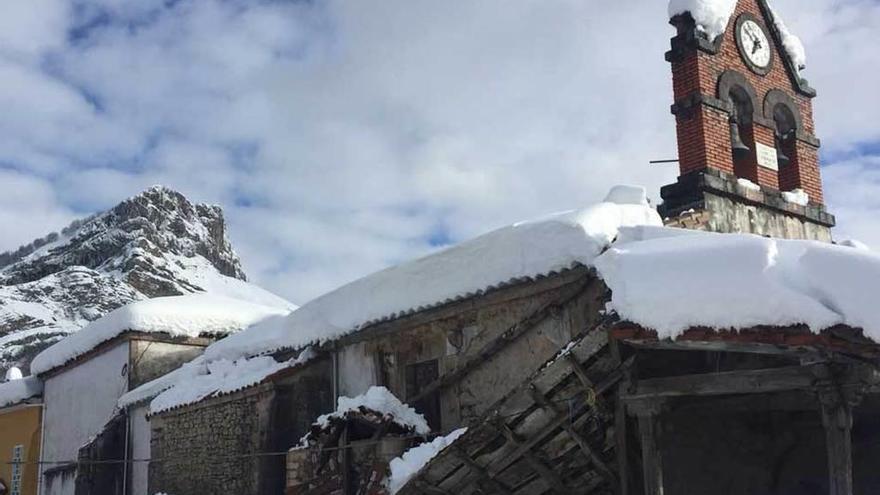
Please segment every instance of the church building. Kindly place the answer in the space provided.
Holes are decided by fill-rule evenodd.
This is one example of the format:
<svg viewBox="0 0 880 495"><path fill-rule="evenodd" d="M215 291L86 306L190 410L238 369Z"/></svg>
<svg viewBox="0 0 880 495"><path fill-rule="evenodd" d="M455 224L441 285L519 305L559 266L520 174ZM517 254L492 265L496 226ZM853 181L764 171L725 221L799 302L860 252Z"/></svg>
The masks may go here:
<svg viewBox="0 0 880 495"><path fill-rule="evenodd" d="M327 293L284 317L268 320L210 345L195 365L133 390L120 398L119 408L143 408L151 429L148 493L203 495L226 492L247 495L289 494L592 494L867 495L880 491L876 459L880 454L880 255L832 240L835 217L826 211L812 108L816 93L803 78L804 49L766 0L671 0L670 21L676 31L666 57L672 68L680 177L661 191L662 205L650 206L644 188L618 185L601 204L499 229L432 255L383 270Z"/></svg>

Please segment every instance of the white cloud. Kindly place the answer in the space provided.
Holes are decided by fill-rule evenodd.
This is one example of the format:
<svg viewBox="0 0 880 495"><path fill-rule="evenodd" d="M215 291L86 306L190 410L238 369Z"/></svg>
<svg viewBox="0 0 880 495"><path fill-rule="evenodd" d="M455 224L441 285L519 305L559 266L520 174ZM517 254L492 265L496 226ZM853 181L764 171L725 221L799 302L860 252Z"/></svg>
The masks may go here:
<svg viewBox="0 0 880 495"><path fill-rule="evenodd" d="M0 252L14 249L37 238L61 229L75 218L67 208L58 203L55 193L49 183L30 175L0 169Z"/></svg>
<svg viewBox="0 0 880 495"><path fill-rule="evenodd" d="M75 0L75 7L31 8L33 1L12 0L21 26L31 26L32 38L19 28L0 35L0 79L0 166L11 165L44 188L44 193L3 208L25 218L40 204L48 223L77 211L103 209L149 185L162 182L198 200L217 202L226 208L234 241L252 278L300 302L333 286L389 264L431 251L437 239L459 240L505 223L597 201L613 183L644 183L655 192L677 174L674 166L648 166L648 159L675 157L674 121L668 110L672 97L669 65L662 59L673 30L666 24L664 3L654 0L596 3L577 0L466 1L402 0L359 2L346 0L288 1L182 0L174 1ZM806 5L794 0L777 0L791 28L804 38L811 59L807 75L820 92L816 120L827 149L852 151L859 142L880 140L880 127L867 110L880 107L877 51L866 47L880 32L880 7L876 2L821 0ZM842 200L853 177L869 175L871 163L829 168L829 198L847 231L870 242L868 216L880 206ZM50 230L7 224L8 244L23 243Z"/></svg>

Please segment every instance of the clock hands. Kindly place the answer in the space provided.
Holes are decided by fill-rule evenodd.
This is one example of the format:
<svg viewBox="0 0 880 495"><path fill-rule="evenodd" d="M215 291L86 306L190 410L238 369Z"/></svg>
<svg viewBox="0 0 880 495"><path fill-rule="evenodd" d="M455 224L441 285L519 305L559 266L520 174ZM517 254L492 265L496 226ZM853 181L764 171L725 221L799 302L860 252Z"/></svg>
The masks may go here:
<svg viewBox="0 0 880 495"><path fill-rule="evenodd" d="M763 48L763 45L760 38L754 33L754 29L750 25L746 25L744 30L749 36L752 40L753 44L751 53L754 55L757 51Z"/></svg>

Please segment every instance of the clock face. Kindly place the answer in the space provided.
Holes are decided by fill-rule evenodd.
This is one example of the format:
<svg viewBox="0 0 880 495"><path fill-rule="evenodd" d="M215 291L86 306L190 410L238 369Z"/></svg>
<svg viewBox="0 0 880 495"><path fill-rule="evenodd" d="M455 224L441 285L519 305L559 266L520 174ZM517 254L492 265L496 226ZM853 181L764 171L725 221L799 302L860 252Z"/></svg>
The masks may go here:
<svg viewBox="0 0 880 495"><path fill-rule="evenodd" d="M745 57L755 66L760 69L765 69L769 66L771 59L771 48L769 40L763 28L757 23L751 20L746 20L741 23L738 35L740 42L740 47Z"/></svg>

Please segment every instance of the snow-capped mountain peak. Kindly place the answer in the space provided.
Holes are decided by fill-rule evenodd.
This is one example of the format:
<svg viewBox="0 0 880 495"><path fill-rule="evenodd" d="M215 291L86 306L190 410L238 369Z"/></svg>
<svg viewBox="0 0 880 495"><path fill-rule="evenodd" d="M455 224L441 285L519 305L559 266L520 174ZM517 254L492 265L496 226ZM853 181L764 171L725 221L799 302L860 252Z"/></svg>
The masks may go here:
<svg viewBox="0 0 880 495"><path fill-rule="evenodd" d="M154 186L106 211L76 222L58 233L53 233L13 252L0 254L0 367L26 366L34 355L48 345L114 309L137 300L199 292L209 292L267 305L291 308L292 304L247 282L240 261L228 239L222 209L218 206L192 203L180 193L162 186Z"/></svg>

